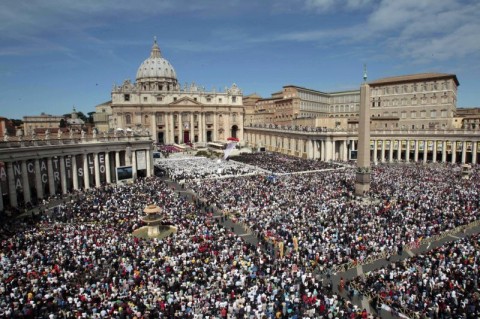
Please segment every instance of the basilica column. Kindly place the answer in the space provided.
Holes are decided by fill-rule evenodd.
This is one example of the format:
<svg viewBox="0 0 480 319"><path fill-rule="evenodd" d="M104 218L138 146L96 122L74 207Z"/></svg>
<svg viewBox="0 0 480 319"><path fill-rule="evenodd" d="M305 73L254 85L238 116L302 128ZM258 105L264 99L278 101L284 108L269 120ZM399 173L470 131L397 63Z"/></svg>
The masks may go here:
<svg viewBox="0 0 480 319"><path fill-rule="evenodd" d="M192 111L190 114L190 132L189 130L190 137L190 142L193 143L195 142L194 135L195 137L195 134L194 115Z"/></svg>
<svg viewBox="0 0 480 319"><path fill-rule="evenodd" d="M231 123L230 121L231 113L229 110L226 114L225 119L225 124L226 138L231 137Z"/></svg>
<svg viewBox="0 0 480 319"><path fill-rule="evenodd" d="M433 142L433 148L432 161L434 164L437 160L437 142L435 139Z"/></svg>
<svg viewBox="0 0 480 319"><path fill-rule="evenodd" d="M177 114L178 126L178 144L181 144L183 141L183 131L182 118L182 114L180 111L178 115Z"/></svg>
<svg viewBox="0 0 480 319"><path fill-rule="evenodd" d="M321 160L325 162L326 162L326 157L327 159L326 152L326 140L322 140L321 143Z"/></svg>
<svg viewBox="0 0 480 319"><path fill-rule="evenodd" d="M48 177L49 189L50 195L55 195L56 193L55 186L54 175L53 166L52 157L48 157L47 160Z"/></svg>
<svg viewBox="0 0 480 319"><path fill-rule="evenodd" d="M472 141L472 164L476 164L477 162L477 141Z"/></svg>
<svg viewBox="0 0 480 319"><path fill-rule="evenodd" d="M99 157L98 159L99 154L98 153L94 153L94 165L95 179L95 183L96 187L100 187L101 185L100 174L99 161Z"/></svg>
<svg viewBox="0 0 480 319"><path fill-rule="evenodd" d="M216 112L213 112L213 141L217 141L218 140L217 133L218 129L217 124L217 116Z"/></svg>
<svg viewBox="0 0 480 319"><path fill-rule="evenodd" d="M13 167L13 163L11 162L6 162L7 169L8 183L9 194L10 206L13 207L18 207L17 194L15 185L15 181Z"/></svg>
<svg viewBox="0 0 480 319"><path fill-rule="evenodd" d="M87 154L83 154L83 163L84 185L84 189L89 189L90 187L89 169L88 166L88 158Z"/></svg>
<svg viewBox="0 0 480 319"><path fill-rule="evenodd" d="M466 163L466 141L463 141L462 144L462 152L461 163L464 164Z"/></svg>
<svg viewBox="0 0 480 319"><path fill-rule="evenodd" d="M203 142L207 143L206 134L206 114L204 111L202 114L202 138Z"/></svg>
<svg viewBox="0 0 480 319"><path fill-rule="evenodd" d="M35 159L34 161L35 171L35 184L37 195L37 199L40 199L44 197L42 180L41 178L40 161L39 159Z"/></svg>
<svg viewBox="0 0 480 319"><path fill-rule="evenodd" d="M171 138L171 144L175 143L175 138L174 140L175 132L175 126L174 117L174 113L172 113L174 112L170 113L170 117L171 131L170 130Z"/></svg>
<svg viewBox="0 0 480 319"><path fill-rule="evenodd" d="M348 149L347 140L343 140L345 141L342 141L342 145L343 149L342 160L344 161L348 161Z"/></svg>
<svg viewBox="0 0 480 319"><path fill-rule="evenodd" d="M445 163L447 160L447 143L446 141L442 141L442 163Z"/></svg>
<svg viewBox="0 0 480 319"><path fill-rule="evenodd" d="M67 192L67 180L65 164L65 160L64 156L59 156L60 166L60 174L61 184L62 194L66 194Z"/></svg>
<svg viewBox="0 0 480 319"><path fill-rule="evenodd" d="M458 142L454 141L452 143L452 158L451 162L454 163L456 163L456 149L457 143Z"/></svg>
<svg viewBox="0 0 480 319"><path fill-rule="evenodd" d="M158 143L159 141L156 139L158 138L157 131L157 116L156 112L153 112L151 116L152 117L151 122L151 136L153 141Z"/></svg>
<svg viewBox="0 0 480 319"><path fill-rule="evenodd" d="M31 198L30 187L29 183L27 167L26 162L24 159L23 161L21 161L22 180L23 190L24 202L26 203L30 202ZM0 197L2 197L2 194L0 190Z"/></svg>
<svg viewBox="0 0 480 319"><path fill-rule="evenodd" d="M105 156L106 174L106 183L109 184L111 183L111 176L110 159L109 152L107 151L105 152Z"/></svg>

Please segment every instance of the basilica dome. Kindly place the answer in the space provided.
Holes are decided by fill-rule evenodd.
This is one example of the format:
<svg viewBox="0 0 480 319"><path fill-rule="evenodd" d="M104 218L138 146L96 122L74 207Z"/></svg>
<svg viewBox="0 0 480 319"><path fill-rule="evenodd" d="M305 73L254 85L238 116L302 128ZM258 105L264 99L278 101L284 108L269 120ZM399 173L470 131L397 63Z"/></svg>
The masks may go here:
<svg viewBox="0 0 480 319"><path fill-rule="evenodd" d="M155 38L150 56L142 63L138 69L136 76L136 80L142 82L146 81L159 80L173 80L175 83L177 79L175 71L173 67L170 62L163 58L156 40Z"/></svg>

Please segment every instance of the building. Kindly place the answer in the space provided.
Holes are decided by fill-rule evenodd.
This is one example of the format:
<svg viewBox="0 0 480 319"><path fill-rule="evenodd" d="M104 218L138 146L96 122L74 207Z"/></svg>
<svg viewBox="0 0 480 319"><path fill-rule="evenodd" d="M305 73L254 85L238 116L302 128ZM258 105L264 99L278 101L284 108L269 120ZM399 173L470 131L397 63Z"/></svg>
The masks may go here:
<svg viewBox="0 0 480 319"><path fill-rule="evenodd" d="M433 73L418 74L390 77L369 82L371 89L371 100L372 128L379 129L442 129L457 128L462 126L462 120L455 120L458 81L455 74ZM269 123L280 125L302 125L319 126L318 118L337 118L326 126L325 121L321 121L325 127L335 127L344 122L337 119L340 118L348 118L347 128L356 128L358 123L360 90L353 90L327 93L292 85L283 86L282 91L273 93L270 98L258 99L254 108L254 113L251 120L252 124Z"/></svg>
<svg viewBox="0 0 480 319"><path fill-rule="evenodd" d="M113 131L113 126L112 128L110 127L112 120L112 112L111 101L108 101L103 103L96 106L95 108L95 112L93 115L93 119L95 128L100 132L106 132Z"/></svg>
<svg viewBox="0 0 480 319"><path fill-rule="evenodd" d="M149 57L138 68L135 83L128 80L124 81L122 85L115 85L111 94L111 107L112 111L110 128L117 130L148 131L157 143L164 144L198 143L202 144L215 141L225 141L229 137L236 137L243 141L244 111L242 97L242 91L234 84L223 92L209 91L194 83L181 87L174 69L170 62L162 56L159 46L155 40Z"/></svg>
<svg viewBox="0 0 480 319"><path fill-rule="evenodd" d="M40 132L42 133L47 130L56 129L60 128L60 122L65 119L63 115L51 115L43 112L39 115L23 116L23 124L24 125L23 129L25 135L32 135L34 131L36 133Z"/></svg>

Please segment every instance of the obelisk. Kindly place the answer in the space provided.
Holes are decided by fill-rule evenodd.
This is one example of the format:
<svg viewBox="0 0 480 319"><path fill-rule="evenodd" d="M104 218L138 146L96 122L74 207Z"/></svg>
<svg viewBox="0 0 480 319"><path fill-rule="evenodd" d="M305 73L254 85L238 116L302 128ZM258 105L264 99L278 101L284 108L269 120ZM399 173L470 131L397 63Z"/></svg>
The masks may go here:
<svg viewBox="0 0 480 319"><path fill-rule="evenodd" d="M360 196L364 196L366 192L370 189L371 174L370 159L370 88L366 81L367 79L367 75L366 66L364 66L364 75L363 77L364 81L361 86L360 91L360 104L359 117L358 140L357 164L355 188L355 195Z"/></svg>

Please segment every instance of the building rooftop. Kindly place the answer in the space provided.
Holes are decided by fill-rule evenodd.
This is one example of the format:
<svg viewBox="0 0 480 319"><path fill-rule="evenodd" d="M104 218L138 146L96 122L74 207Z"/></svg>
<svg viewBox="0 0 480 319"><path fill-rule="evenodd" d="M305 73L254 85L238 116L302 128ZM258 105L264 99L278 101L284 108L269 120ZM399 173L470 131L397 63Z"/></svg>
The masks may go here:
<svg viewBox="0 0 480 319"><path fill-rule="evenodd" d="M385 84L402 83L407 82L427 80L438 79L442 79L453 78L457 86L459 85L458 79L455 74L439 73L418 73L420 74L401 75L403 76L388 77L369 82L369 85L373 86L378 85Z"/></svg>

